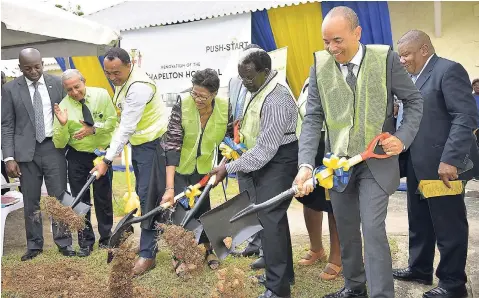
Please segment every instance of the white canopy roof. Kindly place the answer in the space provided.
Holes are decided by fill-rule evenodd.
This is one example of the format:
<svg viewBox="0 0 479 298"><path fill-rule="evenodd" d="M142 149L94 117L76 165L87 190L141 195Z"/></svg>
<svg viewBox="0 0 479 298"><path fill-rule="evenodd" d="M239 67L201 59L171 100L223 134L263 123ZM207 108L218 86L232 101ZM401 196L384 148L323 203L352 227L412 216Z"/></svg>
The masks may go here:
<svg viewBox="0 0 479 298"><path fill-rule="evenodd" d="M119 32L105 26L63 10L51 5L37 1L13 0L1 0L1 23L2 28L1 35L2 60L18 58L19 51L26 47L34 47L40 50L43 57L76 56L98 56L103 54L109 46L115 46L120 36Z"/></svg>

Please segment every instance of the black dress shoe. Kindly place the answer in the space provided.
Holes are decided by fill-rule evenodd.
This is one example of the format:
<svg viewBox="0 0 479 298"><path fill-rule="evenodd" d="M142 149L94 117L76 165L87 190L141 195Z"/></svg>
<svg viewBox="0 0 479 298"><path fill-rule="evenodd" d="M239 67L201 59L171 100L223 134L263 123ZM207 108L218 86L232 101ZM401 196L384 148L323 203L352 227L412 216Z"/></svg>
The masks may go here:
<svg viewBox="0 0 479 298"><path fill-rule="evenodd" d="M408 281L412 281L427 285L432 285L433 278L432 275L428 275L420 273L417 272L408 267L409 268L399 269L394 269L393 272L393 277L398 280Z"/></svg>
<svg viewBox="0 0 479 298"><path fill-rule="evenodd" d="M254 277L257 279L258 283L260 283L264 285L265 285L266 281L266 277L265 274L260 274L262 275L258 275ZM290 278L290 282L289 280L290 285L294 285L295 284L295 280L293 277L291 280Z"/></svg>
<svg viewBox="0 0 479 298"><path fill-rule="evenodd" d="M447 290L443 288L439 287L434 288L431 290L423 294L423 298L461 298L469 296L467 290L465 286L463 286L453 290Z"/></svg>
<svg viewBox="0 0 479 298"><path fill-rule="evenodd" d="M342 289L335 293L333 293L323 296L323 298L366 298L368 297L366 289L360 290L352 290L344 288L342 288Z"/></svg>
<svg viewBox="0 0 479 298"><path fill-rule="evenodd" d="M257 297L260 298L290 298L291 296L292 295L283 296L279 296L272 292L271 290L267 289L264 293Z"/></svg>
<svg viewBox="0 0 479 298"><path fill-rule="evenodd" d="M87 247L84 247L80 248L77 254L78 257L86 257L90 255L91 253L92 250L93 252L93 247L89 247L91 246Z"/></svg>
<svg viewBox="0 0 479 298"><path fill-rule="evenodd" d="M61 255L68 257L72 257L76 256L76 252L70 247L72 246L69 246L65 247L59 248L59 252L63 254Z"/></svg>
<svg viewBox="0 0 479 298"><path fill-rule="evenodd" d="M258 246L254 245L248 245L244 250L240 251L236 250L231 253L231 255L238 257L247 257L255 255L259 256L260 255L260 251Z"/></svg>
<svg viewBox="0 0 479 298"><path fill-rule="evenodd" d="M254 270L263 269L265 268L265 262L264 257L261 257L257 259L252 263L251 262L250 268Z"/></svg>
<svg viewBox="0 0 479 298"><path fill-rule="evenodd" d="M42 249L38 249L30 250L32 249L27 249L26 253L21 257L21 261L25 261L30 260L34 258L40 254L41 254L43 250Z"/></svg>

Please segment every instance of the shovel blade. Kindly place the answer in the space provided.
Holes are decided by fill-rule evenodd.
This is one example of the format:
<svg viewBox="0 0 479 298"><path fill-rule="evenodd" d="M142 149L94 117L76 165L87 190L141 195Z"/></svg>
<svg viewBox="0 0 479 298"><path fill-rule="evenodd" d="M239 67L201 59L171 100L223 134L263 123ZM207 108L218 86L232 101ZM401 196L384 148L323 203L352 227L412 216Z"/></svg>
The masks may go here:
<svg viewBox="0 0 479 298"><path fill-rule="evenodd" d="M115 228L109 240L109 247L112 248L116 248L120 246L122 242L125 232L133 232L133 228L131 224L127 223L134 217L134 215L137 211L137 209L135 208L122 218Z"/></svg>
<svg viewBox="0 0 479 298"><path fill-rule="evenodd" d="M73 210L76 214L81 215L79 216L85 215L90 211L91 207L91 205L81 202L79 202L73 209Z"/></svg>
<svg viewBox="0 0 479 298"><path fill-rule="evenodd" d="M257 217L256 213L250 214L237 220L231 224L230 222L231 217L251 204L248 192L244 191L238 195L221 205L207 212L200 217L200 220L214 250L219 259L222 260L238 246L249 238L263 229L262 225ZM226 247L223 240L228 237L232 237L232 244L230 248Z"/></svg>
<svg viewBox="0 0 479 298"><path fill-rule="evenodd" d="M68 192L67 191L63 191L59 197L58 198L58 199L62 205L67 206L72 206L72 202L73 203L75 198Z"/></svg>

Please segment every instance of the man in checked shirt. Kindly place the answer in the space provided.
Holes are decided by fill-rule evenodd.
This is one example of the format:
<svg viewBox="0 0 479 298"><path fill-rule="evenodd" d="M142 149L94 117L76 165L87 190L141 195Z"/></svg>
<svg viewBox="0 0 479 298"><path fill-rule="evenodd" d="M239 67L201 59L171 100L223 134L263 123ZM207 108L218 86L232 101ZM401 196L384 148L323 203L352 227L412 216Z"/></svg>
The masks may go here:
<svg viewBox="0 0 479 298"><path fill-rule="evenodd" d="M252 48L243 52L238 64L238 71L244 85L248 91L242 113L241 126L240 130L242 141L248 149L240 158L225 165L216 167L210 174L217 174L217 183L221 182L228 173L240 172L244 175L248 175L253 179L256 194L255 203L261 203L288 189L293 181L297 170L298 142L295 133L298 112L295 100L286 82L280 79L278 73L271 69L271 59L267 52L259 48ZM291 240L287 215L286 211L291 203L290 199L271 209L259 212L258 216L264 228L261 234L261 241L263 246L266 271L264 282L267 291L258 298L290 297L290 285L294 280Z"/></svg>

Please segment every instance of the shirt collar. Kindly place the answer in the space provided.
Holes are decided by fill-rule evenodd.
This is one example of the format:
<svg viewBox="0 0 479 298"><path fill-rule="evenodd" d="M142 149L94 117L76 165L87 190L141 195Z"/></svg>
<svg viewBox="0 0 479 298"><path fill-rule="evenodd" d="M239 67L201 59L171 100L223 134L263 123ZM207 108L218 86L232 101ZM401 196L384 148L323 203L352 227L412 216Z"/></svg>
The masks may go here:
<svg viewBox="0 0 479 298"><path fill-rule="evenodd" d="M363 51L364 53L363 47L361 43L359 43L359 47L357 52L353 58L351 59L349 63L353 63L355 66L359 66L361 63L363 56ZM343 66L347 66L347 62L346 64L342 64Z"/></svg>
<svg viewBox="0 0 479 298"><path fill-rule="evenodd" d="M44 80L44 76L43 75L39 78L38 82L43 85L46 85ZM29 86L33 84L34 82L30 80L25 76L24 77L26 81L28 87Z"/></svg>
<svg viewBox="0 0 479 298"><path fill-rule="evenodd" d="M416 78L416 80L417 80L424 70L433 56L434 56L434 54L430 56L426 62L421 70L418 75L414 76L416 75L410 75Z"/></svg>

